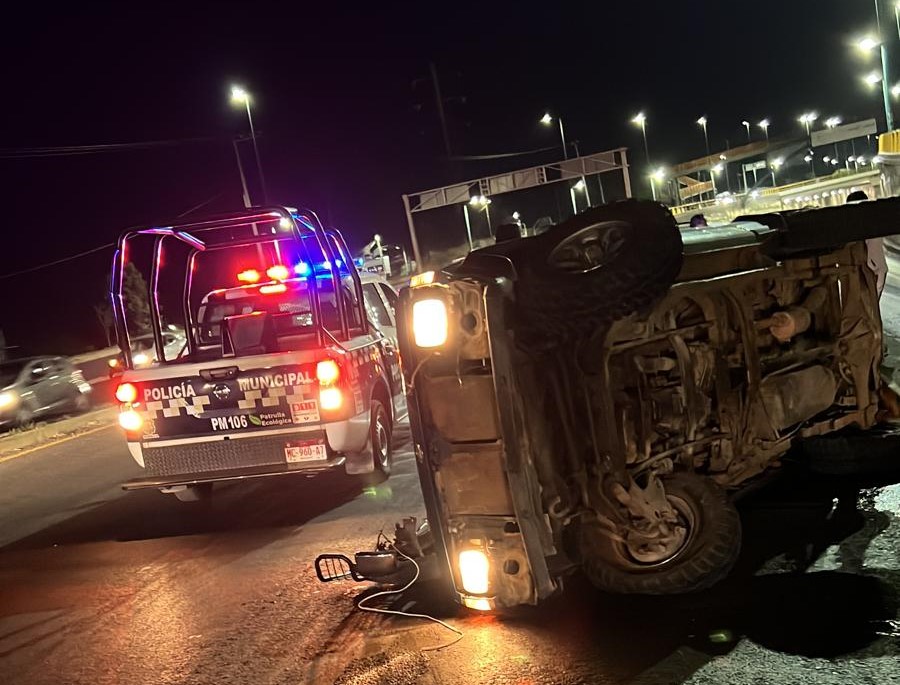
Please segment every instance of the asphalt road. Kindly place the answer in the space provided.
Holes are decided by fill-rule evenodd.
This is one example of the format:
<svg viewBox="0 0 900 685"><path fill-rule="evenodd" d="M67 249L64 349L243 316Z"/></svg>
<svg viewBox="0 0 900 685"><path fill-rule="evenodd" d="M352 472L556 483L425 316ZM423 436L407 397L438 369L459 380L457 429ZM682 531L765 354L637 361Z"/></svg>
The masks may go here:
<svg viewBox="0 0 900 685"><path fill-rule="evenodd" d="M267 479L220 488L210 507L187 505L153 491L123 493L117 485L136 472L116 430L110 427L0 463L0 680L4 683L355 683L433 684L506 683L885 683L900 680L900 626L897 601L900 591L900 485L810 480L799 470L743 502L746 550L731 580L710 592L678 599L604 597L575 577L565 595L543 607L499 617L462 612L446 602L434 586L423 582L391 606L437 614L464 632L461 642L441 651L422 651L453 641L454 634L424 621L361 613L353 605L364 585L316 582L310 563L323 550L350 551L373 543L376 532L404 515L421 515L422 507L405 429L398 431L398 467L389 482L364 492L335 477Z"/></svg>

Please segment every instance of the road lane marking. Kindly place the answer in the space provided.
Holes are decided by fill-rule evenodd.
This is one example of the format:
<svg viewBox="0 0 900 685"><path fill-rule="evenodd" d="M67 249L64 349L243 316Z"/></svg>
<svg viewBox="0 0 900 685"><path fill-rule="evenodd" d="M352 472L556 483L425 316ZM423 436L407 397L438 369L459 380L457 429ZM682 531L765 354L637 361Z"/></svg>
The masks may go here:
<svg viewBox="0 0 900 685"><path fill-rule="evenodd" d="M0 464L47 448L56 446L75 439L115 427L115 422L107 425L98 427L72 435L24 450L24 451L0 457Z"/></svg>

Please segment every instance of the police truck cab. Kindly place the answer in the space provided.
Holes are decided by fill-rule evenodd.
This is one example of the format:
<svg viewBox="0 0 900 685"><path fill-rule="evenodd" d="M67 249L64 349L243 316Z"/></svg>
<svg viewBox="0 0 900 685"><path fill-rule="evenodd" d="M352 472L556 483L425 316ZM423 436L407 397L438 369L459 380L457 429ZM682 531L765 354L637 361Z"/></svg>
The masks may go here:
<svg viewBox="0 0 900 685"><path fill-rule="evenodd" d="M392 314L385 305L391 286L381 282L363 285L339 231L323 228L313 212L276 207L254 208L177 225L152 226L126 231L120 238L113 265L111 291L124 370L115 394L122 407L119 417L132 456L145 473L123 485L126 489L154 487L189 502L207 496L215 482L338 468L367 480L387 478L392 467L391 438L394 418L406 412L394 339ZM154 363L141 366L134 360L132 340L149 333L154 341ZM165 333L174 324L185 331L186 341L177 354L165 345Z"/></svg>

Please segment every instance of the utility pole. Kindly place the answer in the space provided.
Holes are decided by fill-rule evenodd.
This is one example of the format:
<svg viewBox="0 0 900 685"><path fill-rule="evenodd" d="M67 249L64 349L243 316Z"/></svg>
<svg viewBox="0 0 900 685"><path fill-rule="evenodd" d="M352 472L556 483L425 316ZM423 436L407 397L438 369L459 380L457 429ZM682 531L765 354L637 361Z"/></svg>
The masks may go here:
<svg viewBox="0 0 900 685"><path fill-rule="evenodd" d="M443 98L440 87L438 75L435 63L432 60L429 64L433 87L436 106L441 126L446 156L450 158L452 153L444 106Z"/></svg>

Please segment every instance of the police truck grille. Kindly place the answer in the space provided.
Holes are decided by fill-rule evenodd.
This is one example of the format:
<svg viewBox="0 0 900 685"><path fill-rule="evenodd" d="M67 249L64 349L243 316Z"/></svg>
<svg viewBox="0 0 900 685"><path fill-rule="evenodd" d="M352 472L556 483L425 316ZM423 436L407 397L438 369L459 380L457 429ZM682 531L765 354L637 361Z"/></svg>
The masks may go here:
<svg viewBox="0 0 900 685"><path fill-rule="evenodd" d="M158 476L186 475L259 466L286 465L284 454L284 446L288 439L282 436L222 440L144 449L143 453L147 476Z"/></svg>

